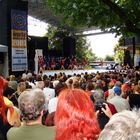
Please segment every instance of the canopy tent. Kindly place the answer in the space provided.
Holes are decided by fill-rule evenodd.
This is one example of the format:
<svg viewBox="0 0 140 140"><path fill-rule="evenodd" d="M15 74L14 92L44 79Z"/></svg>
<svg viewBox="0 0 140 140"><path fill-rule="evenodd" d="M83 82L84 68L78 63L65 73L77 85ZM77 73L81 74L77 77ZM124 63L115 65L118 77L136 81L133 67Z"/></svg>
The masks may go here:
<svg viewBox="0 0 140 140"><path fill-rule="evenodd" d="M61 26L62 20L63 20L63 16L62 14L60 15L55 15L52 11L47 4L47 3L44 2L44 0L25 0L23 1L28 1L28 14L33 17L40 20L41 21L45 21L43 22L49 23L53 25L58 27ZM98 29L95 27L89 27L91 28L87 27L73 28L65 24L63 27L66 29L68 29L75 32L80 32L87 31L95 29Z"/></svg>

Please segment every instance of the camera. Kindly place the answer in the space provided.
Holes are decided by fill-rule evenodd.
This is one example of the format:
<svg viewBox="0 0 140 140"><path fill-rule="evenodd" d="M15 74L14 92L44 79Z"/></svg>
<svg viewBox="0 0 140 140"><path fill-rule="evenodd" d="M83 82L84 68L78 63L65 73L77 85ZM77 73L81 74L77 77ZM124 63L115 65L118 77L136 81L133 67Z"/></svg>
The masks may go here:
<svg viewBox="0 0 140 140"><path fill-rule="evenodd" d="M106 109L105 108L105 104L97 102L95 104L95 110L98 111L99 109L99 113L103 113L102 108Z"/></svg>

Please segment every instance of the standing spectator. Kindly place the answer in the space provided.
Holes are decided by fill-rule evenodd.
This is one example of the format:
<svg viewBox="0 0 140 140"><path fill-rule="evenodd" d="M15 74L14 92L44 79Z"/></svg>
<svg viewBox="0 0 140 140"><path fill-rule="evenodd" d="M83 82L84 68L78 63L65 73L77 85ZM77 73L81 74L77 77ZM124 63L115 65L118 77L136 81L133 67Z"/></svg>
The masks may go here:
<svg viewBox="0 0 140 140"><path fill-rule="evenodd" d="M130 110L130 106L127 100L121 97L121 88L117 86L115 87L114 87L113 91L114 89L114 94L115 96L109 100L107 101L110 103L114 105L118 113L119 112L120 112L124 110Z"/></svg>
<svg viewBox="0 0 140 140"><path fill-rule="evenodd" d="M10 75L9 79L10 81L8 83L9 86L16 91L17 89L17 83L16 79L14 75Z"/></svg>
<svg viewBox="0 0 140 140"><path fill-rule="evenodd" d="M118 113L112 116L110 120L101 133L98 140L139 140L140 138L140 121L139 112L140 114L139 110L138 112L127 111L123 111L123 112Z"/></svg>
<svg viewBox="0 0 140 140"><path fill-rule="evenodd" d="M21 118L23 122L23 125L17 128L12 128L8 131L7 136L7 140L40 140L38 139L45 140L54 140L55 132L53 127L47 127L43 125L42 124L42 116L45 102L45 98L43 93L41 89L31 89L23 92L20 96L18 100L19 102L19 108L21 112Z"/></svg>
<svg viewBox="0 0 140 140"><path fill-rule="evenodd" d="M45 105L46 111L48 108L48 104L50 99L55 97L55 90L52 88L50 88L50 82L51 81L48 80L44 81L45 85L45 86L43 90L45 97Z"/></svg>
<svg viewBox="0 0 140 140"><path fill-rule="evenodd" d="M57 108L55 115L56 134L56 140L97 140L99 135L100 131L98 123L92 102L86 92L82 90L78 89L66 89L62 91L61 90L60 96L59 94Z"/></svg>
<svg viewBox="0 0 140 140"><path fill-rule="evenodd" d="M128 97L128 99L130 106L131 109L136 108L140 108L140 86L136 85L134 89L134 93L131 93Z"/></svg>
<svg viewBox="0 0 140 140"><path fill-rule="evenodd" d="M14 108L12 103L8 100L9 99L3 96L3 90L5 85L5 81L0 75L0 140L6 140L6 136L7 132L10 128L10 127L15 126L19 126L20 124L19 115L15 108Z"/></svg>
<svg viewBox="0 0 140 140"><path fill-rule="evenodd" d="M107 104L109 109L110 109L112 115L115 115L113 114L117 113L117 111L114 105L110 103L109 103L105 100L104 91L100 89L96 90L95 89L93 96L94 98L95 110L99 112L97 118L98 116L98 121L101 129L105 128L104 127L108 122L110 118L110 117L107 116L102 110L102 108L105 108L105 104Z"/></svg>
<svg viewBox="0 0 140 140"><path fill-rule="evenodd" d="M18 106L18 98L22 92L26 89L26 82L20 82L17 87L17 91L15 92L10 100L12 101L15 106Z"/></svg>

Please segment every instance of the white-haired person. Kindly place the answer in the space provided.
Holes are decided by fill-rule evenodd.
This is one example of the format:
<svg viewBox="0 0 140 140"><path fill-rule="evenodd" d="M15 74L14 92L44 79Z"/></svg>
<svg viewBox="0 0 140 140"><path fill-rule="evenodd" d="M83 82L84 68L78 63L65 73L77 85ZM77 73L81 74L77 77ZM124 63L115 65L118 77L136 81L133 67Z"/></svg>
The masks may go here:
<svg viewBox="0 0 140 140"><path fill-rule="evenodd" d="M105 127L100 134L98 140L140 140L140 110L136 111L130 111L127 110L123 111L112 116L109 122L107 123Z"/></svg>
<svg viewBox="0 0 140 140"><path fill-rule="evenodd" d="M55 132L54 127L49 127L42 125L42 118L44 107L45 101L45 97L43 91L40 89L29 89L21 93L21 94L18 99L18 103L21 114L21 118L24 124L17 128L12 128L8 131L7 136L7 140L40 140L38 139L45 140L54 140L55 134Z"/></svg>

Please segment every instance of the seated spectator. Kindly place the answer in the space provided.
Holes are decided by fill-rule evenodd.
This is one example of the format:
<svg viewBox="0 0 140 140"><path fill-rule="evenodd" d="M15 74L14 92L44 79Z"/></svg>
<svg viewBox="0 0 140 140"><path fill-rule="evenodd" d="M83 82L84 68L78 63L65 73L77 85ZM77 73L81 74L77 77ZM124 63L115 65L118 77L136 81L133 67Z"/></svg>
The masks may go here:
<svg viewBox="0 0 140 140"><path fill-rule="evenodd" d="M19 108L21 112L21 118L23 122L23 125L18 128L12 128L8 131L7 136L7 140L23 140L21 139L28 140L37 140L42 139L40 140L45 140L49 139L50 140L54 140L55 132L53 127L47 127L43 125L42 124L42 118L45 101L45 97L42 91L43 90L37 89L31 89L24 91L19 97L18 101L19 105Z"/></svg>
<svg viewBox="0 0 140 140"><path fill-rule="evenodd" d="M94 110L93 104L88 95L86 92L80 89L66 89L61 91L59 96L58 99L57 109L55 115L56 135L56 140L97 140L100 132L100 130L97 119L96 114Z"/></svg>
<svg viewBox="0 0 140 140"><path fill-rule="evenodd" d="M140 138L140 119L139 114L140 114L139 110L138 112L126 111L125 109L125 111L118 113L112 116L110 120L101 133L98 140L139 140Z"/></svg>

